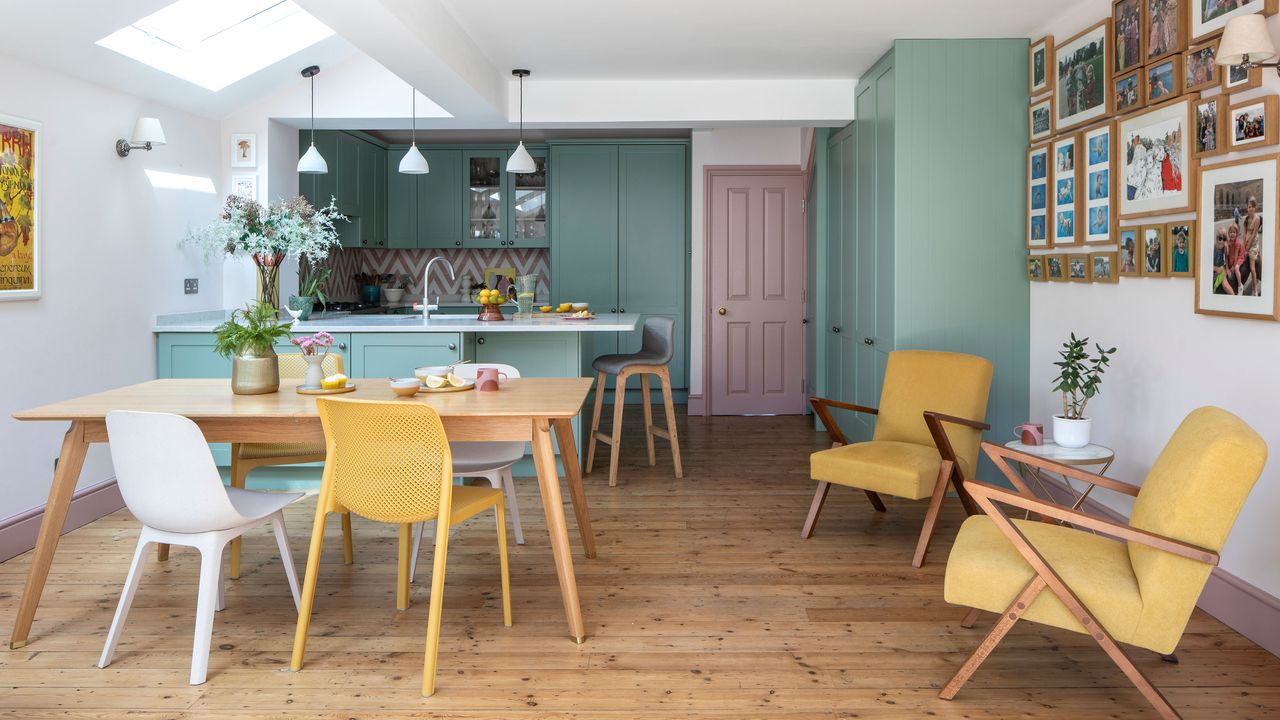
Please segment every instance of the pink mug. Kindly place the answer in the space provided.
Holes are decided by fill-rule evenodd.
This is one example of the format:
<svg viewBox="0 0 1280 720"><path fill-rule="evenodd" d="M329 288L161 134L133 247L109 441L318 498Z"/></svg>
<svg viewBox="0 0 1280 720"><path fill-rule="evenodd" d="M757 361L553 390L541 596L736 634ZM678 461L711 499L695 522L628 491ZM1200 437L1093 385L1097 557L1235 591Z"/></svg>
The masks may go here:
<svg viewBox="0 0 1280 720"><path fill-rule="evenodd" d="M1036 423L1024 423L1014 428L1014 434L1019 437L1022 444L1030 446L1038 446L1043 444L1043 425Z"/></svg>
<svg viewBox="0 0 1280 720"><path fill-rule="evenodd" d="M477 368L476 379L476 389L479 391L496 391L500 389L500 378L503 380L507 379L507 374L493 367L481 367Z"/></svg>

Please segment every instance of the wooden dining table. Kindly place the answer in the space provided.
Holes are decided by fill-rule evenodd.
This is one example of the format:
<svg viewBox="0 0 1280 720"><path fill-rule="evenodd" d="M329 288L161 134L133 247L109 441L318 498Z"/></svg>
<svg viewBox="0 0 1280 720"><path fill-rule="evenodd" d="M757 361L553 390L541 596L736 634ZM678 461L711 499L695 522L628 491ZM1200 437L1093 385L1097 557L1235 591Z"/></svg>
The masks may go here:
<svg viewBox="0 0 1280 720"><path fill-rule="evenodd" d="M10 643L11 649L25 647L89 444L108 442L105 417L112 409L173 413L194 420L210 443L323 443L323 433L314 397L297 393L287 383L276 393L257 395L234 395L227 379L159 379L42 406L13 414L18 421L70 422L59 456ZM352 379L357 390L337 396L349 399L424 403L438 411L450 441L530 441L555 565L571 637L580 644L586 637L577 588L552 435L553 428L586 557L595 558L595 548L572 425L582 408L592 383L590 378L518 378L503 383L500 391L424 392L408 398L396 398L385 379Z"/></svg>

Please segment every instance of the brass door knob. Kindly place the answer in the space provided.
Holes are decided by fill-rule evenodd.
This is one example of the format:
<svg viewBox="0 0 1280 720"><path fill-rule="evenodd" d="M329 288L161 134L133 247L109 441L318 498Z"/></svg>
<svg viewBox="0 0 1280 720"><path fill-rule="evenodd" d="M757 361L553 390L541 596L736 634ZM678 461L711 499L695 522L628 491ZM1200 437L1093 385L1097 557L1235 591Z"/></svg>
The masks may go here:
<svg viewBox="0 0 1280 720"><path fill-rule="evenodd" d="M718 314L724 316L722 315L726 315L726 308L721 306L718 310Z"/></svg>

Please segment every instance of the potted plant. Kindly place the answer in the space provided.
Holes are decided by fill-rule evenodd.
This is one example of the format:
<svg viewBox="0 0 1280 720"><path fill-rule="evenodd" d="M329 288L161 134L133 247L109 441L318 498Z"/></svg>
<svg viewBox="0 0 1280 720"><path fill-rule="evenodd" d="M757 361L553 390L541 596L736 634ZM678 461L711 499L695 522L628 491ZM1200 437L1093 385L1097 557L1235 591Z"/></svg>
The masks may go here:
<svg viewBox="0 0 1280 720"><path fill-rule="evenodd" d="M1100 345L1095 343L1096 355L1091 356L1087 348L1089 338L1078 338L1072 333L1069 340L1063 344L1063 348L1059 353L1061 359L1053 364L1059 368L1059 374L1055 381L1054 390L1062 393L1063 411L1052 418L1053 438L1060 447L1079 448L1090 444L1091 419L1085 416L1085 409L1089 400L1098 394L1103 375L1116 348L1106 350Z"/></svg>
<svg viewBox="0 0 1280 720"><path fill-rule="evenodd" d="M369 305L376 305L380 303L381 297L381 275L374 273L358 272L353 274L353 281L359 289L361 303L362 302Z"/></svg>
<svg viewBox="0 0 1280 720"><path fill-rule="evenodd" d="M317 300L323 305L327 304L327 298L323 292L323 288L332 271L328 268L314 268L301 280L298 295L291 295L288 300L288 309L299 312L298 319L304 321L309 320L315 303Z"/></svg>
<svg viewBox="0 0 1280 720"><path fill-rule="evenodd" d="M259 301L279 309L278 273L280 265L287 256L304 257L313 265L326 258L332 249L341 243L334 222L348 219L339 213L332 199L328 207L316 210L305 198L298 197L264 206L250 199L234 195L228 197L220 217L212 223L192 230L184 241L204 249L208 257L222 252L228 255L246 254L251 257L259 273Z"/></svg>
<svg viewBox="0 0 1280 720"><path fill-rule="evenodd" d="M215 339L214 349L219 354L232 360L232 393L249 395L276 392L279 386L279 371L278 360L273 347L276 341L290 336L290 322L280 322L278 310L265 302L250 303L244 310L234 309L228 319L214 329Z"/></svg>

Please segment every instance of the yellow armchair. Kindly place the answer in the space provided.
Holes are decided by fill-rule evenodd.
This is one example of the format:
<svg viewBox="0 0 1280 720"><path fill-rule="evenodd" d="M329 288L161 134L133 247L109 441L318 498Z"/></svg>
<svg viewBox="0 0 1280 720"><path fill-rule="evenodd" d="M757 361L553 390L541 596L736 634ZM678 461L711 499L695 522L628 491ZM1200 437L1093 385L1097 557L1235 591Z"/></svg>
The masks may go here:
<svg viewBox="0 0 1280 720"><path fill-rule="evenodd" d="M963 477L973 474L985 425L984 418L992 376L992 364L984 358L957 353L909 350L890 352L878 409L816 397L809 400L833 440L833 448L811 454L811 478L819 483L800 536L810 537L832 483L864 490L876 511L886 511L879 493L915 500L931 498L912 564L922 566L948 484L952 482L969 515L977 509L962 488ZM877 415L872 441L850 444L831 413L832 408Z"/></svg>
<svg viewBox="0 0 1280 720"><path fill-rule="evenodd" d="M947 563L944 592L946 601L972 608L961 625L971 627L980 610L1001 613L993 629L939 695L951 700L1017 621L1027 620L1090 635L1164 718L1180 717L1117 644L1128 643L1166 655L1173 653L1243 503L1259 477L1268 452L1264 441L1244 421L1221 409L1206 406L1190 413L1164 448L1141 488L988 443L982 447L1018 491L968 480L963 484L986 515L970 517L961 527ZM1008 464L1010 459L1136 497L1129 525L1120 524L1036 498ZM1011 520L997 502L1038 514L1042 520Z"/></svg>

